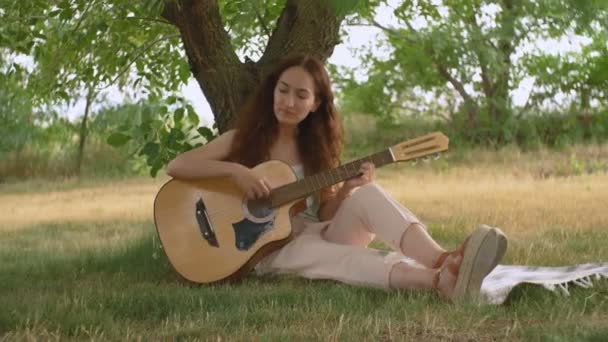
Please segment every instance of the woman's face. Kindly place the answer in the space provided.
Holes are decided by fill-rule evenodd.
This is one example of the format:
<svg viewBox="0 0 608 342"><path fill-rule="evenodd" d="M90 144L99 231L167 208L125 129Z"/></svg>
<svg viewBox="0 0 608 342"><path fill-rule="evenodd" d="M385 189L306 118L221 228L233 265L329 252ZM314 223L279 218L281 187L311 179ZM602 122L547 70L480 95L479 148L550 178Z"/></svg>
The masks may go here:
<svg viewBox="0 0 608 342"><path fill-rule="evenodd" d="M307 117L309 113L315 111L319 104L315 94L315 86L313 78L307 70L299 66L295 66L285 70L281 75L274 90L274 98L273 107L275 116L280 124L297 125Z"/></svg>

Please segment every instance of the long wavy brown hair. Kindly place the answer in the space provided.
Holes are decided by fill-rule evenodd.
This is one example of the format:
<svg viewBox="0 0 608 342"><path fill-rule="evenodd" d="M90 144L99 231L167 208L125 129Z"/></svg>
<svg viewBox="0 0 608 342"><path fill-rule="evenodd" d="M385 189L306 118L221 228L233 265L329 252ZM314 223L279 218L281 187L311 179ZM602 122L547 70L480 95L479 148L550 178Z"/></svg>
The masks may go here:
<svg viewBox="0 0 608 342"><path fill-rule="evenodd" d="M298 126L297 144L301 160L304 166L305 174L309 175L335 167L339 165L343 144L343 130L341 120L334 104L334 97L331 87L329 76L323 63L318 59L312 56L302 55L295 55L281 60L273 71L268 74L240 111L235 125L236 133L228 159L252 167L269 159L269 153L271 146L275 143L278 136L278 122L273 111L274 90L280 77L285 70L297 66L304 68L313 77L315 88L315 99L319 101L319 105L315 112L310 113Z"/></svg>

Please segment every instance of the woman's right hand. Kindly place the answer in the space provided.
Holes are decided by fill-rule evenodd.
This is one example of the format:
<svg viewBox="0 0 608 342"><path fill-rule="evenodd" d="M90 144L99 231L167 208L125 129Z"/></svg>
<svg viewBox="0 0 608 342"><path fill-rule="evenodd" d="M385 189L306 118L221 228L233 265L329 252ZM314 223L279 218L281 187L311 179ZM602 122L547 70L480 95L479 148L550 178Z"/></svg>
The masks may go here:
<svg viewBox="0 0 608 342"><path fill-rule="evenodd" d="M270 196L271 187L268 181L265 177L260 177L254 173L251 169L241 165L239 165L232 174L233 179L249 200L264 198Z"/></svg>

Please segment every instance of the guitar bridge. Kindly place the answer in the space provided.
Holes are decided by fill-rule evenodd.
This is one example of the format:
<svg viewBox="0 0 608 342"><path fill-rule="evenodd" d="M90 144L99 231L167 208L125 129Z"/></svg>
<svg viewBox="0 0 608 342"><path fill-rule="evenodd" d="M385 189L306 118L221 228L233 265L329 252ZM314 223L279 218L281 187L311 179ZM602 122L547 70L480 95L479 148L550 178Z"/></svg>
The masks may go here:
<svg viewBox="0 0 608 342"><path fill-rule="evenodd" d="M203 237L208 243L211 246L219 248L219 244L216 237L215 232L212 226L207 213L206 208L201 197L196 204L196 208L195 213L199 229Z"/></svg>

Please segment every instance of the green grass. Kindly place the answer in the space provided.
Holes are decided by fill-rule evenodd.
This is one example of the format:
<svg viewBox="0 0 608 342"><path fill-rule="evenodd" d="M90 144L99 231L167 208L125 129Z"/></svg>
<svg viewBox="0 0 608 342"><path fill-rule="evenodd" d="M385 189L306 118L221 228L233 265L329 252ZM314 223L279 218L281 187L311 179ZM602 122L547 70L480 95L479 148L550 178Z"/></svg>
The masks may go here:
<svg viewBox="0 0 608 342"><path fill-rule="evenodd" d="M565 297L531 285L516 288L504 306L456 306L427 291L388 291L355 287L329 281L311 281L293 276L250 276L238 283L209 286L197 286L184 282L172 269L159 245L149 206L163 179L112 178L72 178L55 181L39 179L0 185L0 341L27 340L157 340L366 341L442 341L446 340L469 341L608 341L608 279L596 281L593 288L570 287L571 296ZM484 149L456 150L434 162L389 166L379 171L379 183L428 223L432 235L447 248L457 247L474 224L483 222L502 226L509 236L509 248L503 264L560 266L592 262L608 262L607 197L608 178L605 167L590 167L606 161L608 145L586 145L560 151L541 150L531 153L512 147L497 151ZM10 210L28 208L15 221ZM373 247L383 247L382 243L374 242Z"/></svg>
<svg viewBox="0 0 608 342"><path fill-rule="evenodd" d="M387 291L354 287L329 281L311 281L291 276L250 276L239 283L210 286L196 286L183 282L173 271L159 246L152 223L90 222L41 225L0 233L0 332L3 340L83 340L166 339L189 340L382 340L549 340L553 341L604 340L608 334L608 281L599 281L590 289L571 287L571 297L563 297L532 286L517 289L504 306L455 306L428 292L416 291ZM514 238L506 261L528 260L532 263L567 264L592 260L608 260L608 233L598 228L579 233L564 233L559 230L542 232L534 239L522 240ZM464 227L449 226L445 228L431 227L438 240L448 245L457 245ZM541 252L530 258L528 246L539 246Z"/></svg>

